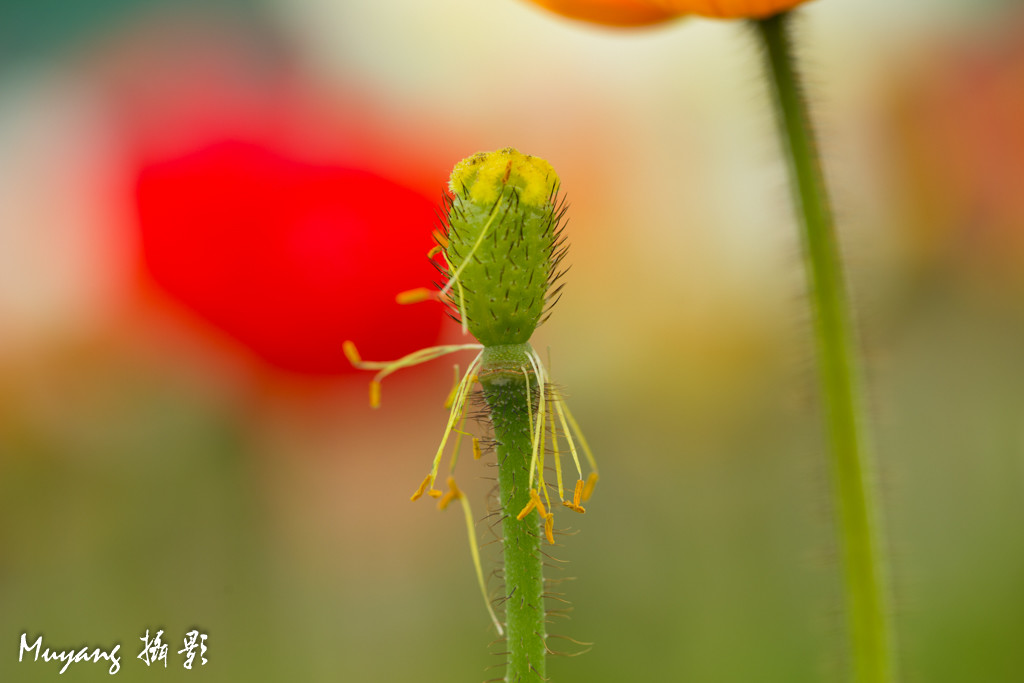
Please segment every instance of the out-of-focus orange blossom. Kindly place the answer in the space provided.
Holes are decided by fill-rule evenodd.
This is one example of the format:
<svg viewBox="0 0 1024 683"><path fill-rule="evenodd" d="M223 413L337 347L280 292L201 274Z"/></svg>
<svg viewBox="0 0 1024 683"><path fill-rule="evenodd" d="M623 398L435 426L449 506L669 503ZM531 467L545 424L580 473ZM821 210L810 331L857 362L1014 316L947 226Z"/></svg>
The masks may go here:
<svg viewBox="0 0 1024 683"><path fill-rule="evenodd" d="M566 17L612 26L628 27L649 25L688 15L727 19L750 18L755 19L764 18L796 7L808 0L531 0L536 4Z"/></svg>

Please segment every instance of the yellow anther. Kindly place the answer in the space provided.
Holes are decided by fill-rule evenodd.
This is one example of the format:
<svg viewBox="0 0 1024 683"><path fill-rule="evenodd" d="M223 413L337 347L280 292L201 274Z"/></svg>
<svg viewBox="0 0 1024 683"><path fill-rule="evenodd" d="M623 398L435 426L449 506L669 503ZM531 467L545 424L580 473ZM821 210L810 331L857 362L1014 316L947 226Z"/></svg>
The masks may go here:
<svg viewBox="0 0 1024 683"><path fill-rule="evenodd" d="M430 289L423 287L412 289L401 292L396 295L395 299L398 304L410 304L417 303L431 299L435 295Z"/></svg>
<svg viewBox="0 0 1024 683"><path fill-rule="evenodd" d="M343 352L346 357L353 366L358 367L362 362L361 356L360 356L354 343L349 340L343 341L342 348Z"/></svg>
<svg viewBox="0 0 1024 683"><path fill-rule="evenodd" d="M462 493L457 486L453 477L449 476L447 479L448 490L438 502L438 509L444 511L451 501L458 499L462 497Z"/></svg>
<svg viewBox="0 0 1024 683"><path fill-rule="evenodd" d="M521 520L525 518L536 506L536 501L532 498L523 509L519 512L517 516L517 520Z"/></svg>
<svg viewBox="0 0 1024 683"><path fill-rule="evenodd" d="M444 247L439 244L436 245L427 252L428 259L432 258L439 253L443 251Z"/></svg>
<svg viewBox="0 0 1024 683"><path fill-rule="evenodd" d="M554 545L553 526L553 513L548 513L544 518L544 532L549 544Z"/></svg>
<svg viewBox="0 0 1024 683"><path fill-rule="evenodd" d="M433 230L432 235L439 248L443 249L447 247L449 242L447 236L439 230Z"/></svg>
<svg viewBox="0 0 1024 683"><path fill-rule="evenodd" d="M573 511L582 514L586 512L585 508L582 506L569 501L563 501L563 505Z"/></svg>
<svg viewBox="0 0 1024 683"><path fill-rule="evenodd" d="M598 480L598 474L595 472L591 472L582 493L581 499L585 502L589 499Z"/></svg>
<svg viewBox="0 0 1024 683"><path fill-rule="evenodd" d="M474 437L472 440L472 448L473 456L475 460L479 460L482 456L479 438Z"/></svg>
<svg viewBox="0 0 1024 683"><path fill-rule="evenodd" d="M540 516L543 517L547 517L548 514L541 499L537 490L532 488L530 491L530 496L532 501L536 507Z"/></svg>
<svg viewBox="0 0 1024 683"><path fill-rule="evenodd" d="M576 512L581 513L585 513L585 508L581 505L584 489L584 482L582 479L578 479L575 485L573 497L573 501L563 501L563 505Z"/></svg>
<svg viewBox="0 0 1024 683"><path fill-rule="evenodd" d="M381 400L381 383L376 380L372 380L369 385L369 401L371 408L379 408Z"/></svg>
<svg viewBox="0 0 1024 683"><path fill-rule="evenodd" d="M432 477L428 474L422 482L418 488L410 498L411 501L415 501L419 499L424 493L430 485Z"/></svg>
<svg viewBox="0 0 1024 683"><path fill-rule="evenodd" d="M427 493L427 495L433 498L439 498L443 496L443 492L437 489L431 488Z"/></svg>

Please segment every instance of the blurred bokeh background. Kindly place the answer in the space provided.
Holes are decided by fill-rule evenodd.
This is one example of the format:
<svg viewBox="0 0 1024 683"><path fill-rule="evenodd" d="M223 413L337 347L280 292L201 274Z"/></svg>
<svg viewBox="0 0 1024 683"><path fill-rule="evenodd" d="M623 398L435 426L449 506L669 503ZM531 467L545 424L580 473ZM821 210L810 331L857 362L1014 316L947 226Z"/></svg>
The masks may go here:
<svg viewBox="0 0 1024 683"><path fill-rule="evenodd" d="M0 9L0 652L0 681L52 681L60 665L16 661L21 632L59 649L121 645L121 680L475 681L502 675L476 587L461 518L407 500L428 466L443 424L452 367L442 361L389 377L380 411L366 406L367 376L351 371L339 347L352 338L367 358L387 358L461 336L436 304L394 305L394 293L430 283L426 261L434 210L452 164L473 152L511 146L552 161L569 196L572 270L565 297L538 336L600 461L603 480L558 550L574 612L553 631L595 645L584 656L551 660L552 681L839 682L845 670L841 591L796 232L753 34L740 23L685 20L649 30L618 32L572 23L515 0L413 2L93 0L71 3L7 0ZM1011 0L816 0L802 12L800 40L857 305L894 580L900 653L907 683L1020 683L1024 672L1024 13ZM459 478L482 516L493 472L466 458ZM136 660L145 630L163 629L170 651L166 672ZM192 627L208 634L208 665L186 672L177 651ZM106 665L78 663L63 676L72 681L107 680Z"/></svg>

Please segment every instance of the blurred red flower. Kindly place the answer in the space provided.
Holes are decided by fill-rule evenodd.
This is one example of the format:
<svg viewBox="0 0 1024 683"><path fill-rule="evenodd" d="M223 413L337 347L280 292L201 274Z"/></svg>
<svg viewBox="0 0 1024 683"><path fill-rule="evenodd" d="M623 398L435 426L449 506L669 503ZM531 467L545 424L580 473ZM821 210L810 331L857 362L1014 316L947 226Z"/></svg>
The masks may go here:
<svg viewBox="0 0 1024 683"><path fill-rule="evenodd" d="M362 169L305 162L266 143L242 141L225 137L164 159L149 160L138 173L135 192L144 269L158 287L274 366L290 371L311 374L332 374L351 370L341 350L344 341L351 338L369 358L392 358L435 343L444 314L440 304L400 305L395 302L397 292L429 284L436 274L425 255L432 245L431 230L435 222L434 203L412 189Z"/></svg>

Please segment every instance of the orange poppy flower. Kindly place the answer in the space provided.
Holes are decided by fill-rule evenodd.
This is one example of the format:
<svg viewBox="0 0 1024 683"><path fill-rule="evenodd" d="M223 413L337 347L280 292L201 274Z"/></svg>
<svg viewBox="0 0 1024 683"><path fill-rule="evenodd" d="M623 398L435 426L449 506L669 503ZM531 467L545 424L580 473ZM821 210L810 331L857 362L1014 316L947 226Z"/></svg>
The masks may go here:
<svg viewBox="0 0 1024 683"><path fill-rule="evenodd" d="M613 26L641 26L657 23L689 14L718 18L763 18L793 8L807 0L530 0L536 4L567 17Z"/></svg>

